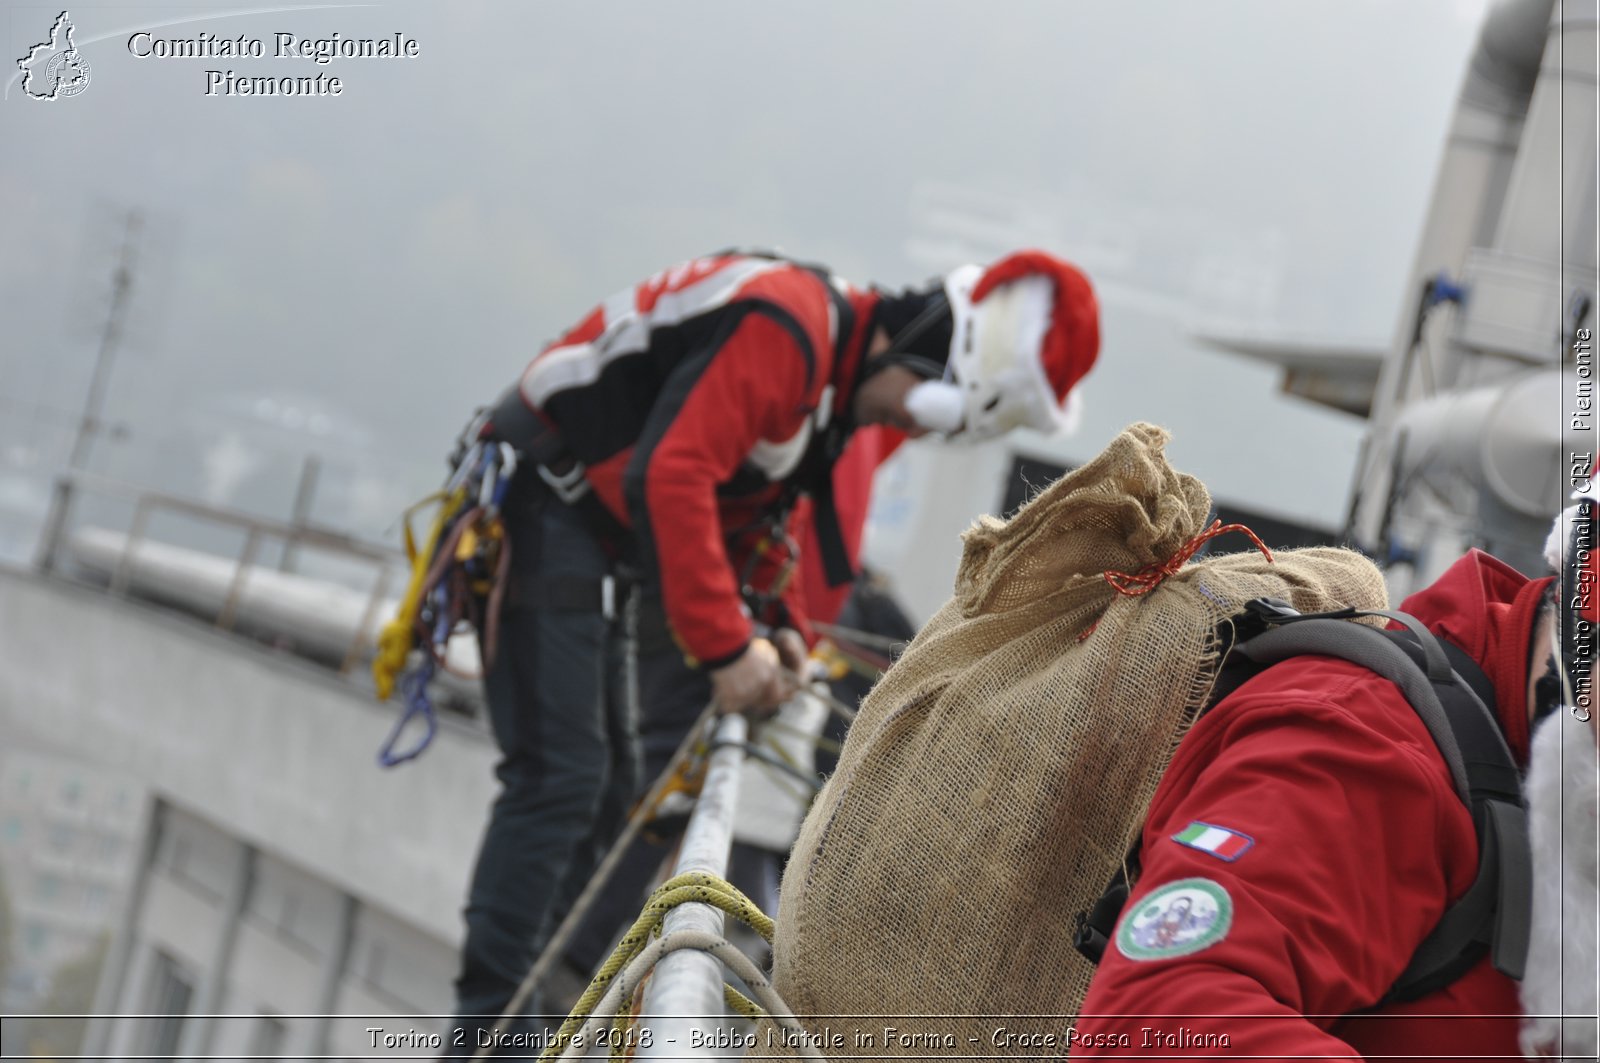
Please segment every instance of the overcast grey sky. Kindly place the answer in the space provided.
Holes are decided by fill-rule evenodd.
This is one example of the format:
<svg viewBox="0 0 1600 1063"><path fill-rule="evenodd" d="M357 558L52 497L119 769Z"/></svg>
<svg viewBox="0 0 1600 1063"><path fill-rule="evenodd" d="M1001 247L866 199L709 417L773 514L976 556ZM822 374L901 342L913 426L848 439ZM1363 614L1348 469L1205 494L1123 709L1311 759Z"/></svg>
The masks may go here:
<svg viewBox="0 0 1600 1063"><path fill-rule="evenodd" d="M544 342L602 296L670 262L723 245L779 246L861 280L906 284L972 256L1035 242L1081 262L1104 288L1108 326L1079 457L1133 418L1173 423L1190 465L1240 502L1310 520L1337 522L1359 425L1276 397L1274 376L1185 342L1188 324L1221 319L1307 335L1385 342L1391 333L1448 117L1482 5L1474 0L1146 0L920 0L757 3L712 0L377 3L306 10L130 3L71 6L77 42L93 76L81 95L45 103L25 98L13 76L1 107L0 242L0 510L28 509L62 460L92 364L120 208L146 211L153 239L137 280L135 327L111 380L108 412L129 434L97 445L96 468L282 515L302 453L325 449L331 470L318 515L378 536L401 504L435 485L450 438L474 405L492 398ZM274 32L310 37L408 35L420 46L417 59L273 60ZM207 68L252 75L339 76L338 98L206 97ZM135 58L126 43L140 29L162 38L244 34L265 40L266 58ZM61 7L9 3L0 14L8 65L46 34ZM1306 442L1251 469L1224 435L1246 419Z"/></svg>

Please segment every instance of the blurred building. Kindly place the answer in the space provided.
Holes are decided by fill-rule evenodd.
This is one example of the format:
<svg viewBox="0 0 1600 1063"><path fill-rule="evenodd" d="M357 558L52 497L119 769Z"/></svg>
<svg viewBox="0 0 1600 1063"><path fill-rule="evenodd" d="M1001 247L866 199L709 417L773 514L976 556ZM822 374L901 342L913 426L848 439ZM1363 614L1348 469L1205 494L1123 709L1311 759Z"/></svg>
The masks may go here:
<svg viewBox="0 0 1600 1063"><path fill-rule="evenodd" d="M197 567L153 581L143 556L172 560L148 541L123 571L83 563L66 547L45 571L0 568L0 725L8 739L0 785L0 853L12 899L17 960L9 1009L37 1008L51 968L84 949L106 928L113 930L90 1013L83 1035L80 1052L121 1058L428 1056L447 1023L467 874L492 790L492 743L459 713L444 720L427 757L394 771L373 763L396 714L372 699L370 679L325 642L294 640L259 591L315 584L322 595L312 607L325 622L345 594L358 618L379 619L369 594L248 565L243 580L226 559L178 551ZM210 611L197 607L220 564L222 592L247 589L232 605ZM75 750L74 757L26 753L27 748ZM55 1030L48 1019L34 1019L33 1030ZM311 552L319 543L314 533L298 547Z"/></svg>
<svg viewBox="0 0 1600 1063"><path fill-rule="evenodd" d="M349 868L326 865L311 869L245 840L235 823L215 823L163 797L154 806L117 962L101 983L106 1013L149 1017L102 1022L91 1028L86 1050L121 1058L361 1056L383 1054L368 1032L374 1026L394 1036L438 1034L449 1007L456 943L436 927L422 927L385 909L382 888L346 888L338 881Z"/></svg>
<svg viewBox="0 0 1600 1063"><path fill-rule="evenodd" d="M137 831L143 787L131 776L85 758L55 755L12 742L0 754L0 904L8 905L10 936L3 991L4 1010L15 1012L31 1011L45 999L53 975L64 965L92 953L101 935L108 931L128 883L129 858Z"/></svg>

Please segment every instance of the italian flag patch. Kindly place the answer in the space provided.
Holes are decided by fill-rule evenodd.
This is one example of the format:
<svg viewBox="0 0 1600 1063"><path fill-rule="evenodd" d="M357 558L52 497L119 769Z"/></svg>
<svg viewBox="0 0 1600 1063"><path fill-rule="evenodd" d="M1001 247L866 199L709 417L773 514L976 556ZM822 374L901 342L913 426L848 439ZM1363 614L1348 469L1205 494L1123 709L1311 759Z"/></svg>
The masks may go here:
<svg viewBox="0 0 1600 1063"><path fill-rule="evenodd" d="M1194 821L1182 831L1172 836L1173 840L1191 848L1208 853L1226 862L1234 862L1255 844L1254 839L1242 833L1200 821Z"/></svg>

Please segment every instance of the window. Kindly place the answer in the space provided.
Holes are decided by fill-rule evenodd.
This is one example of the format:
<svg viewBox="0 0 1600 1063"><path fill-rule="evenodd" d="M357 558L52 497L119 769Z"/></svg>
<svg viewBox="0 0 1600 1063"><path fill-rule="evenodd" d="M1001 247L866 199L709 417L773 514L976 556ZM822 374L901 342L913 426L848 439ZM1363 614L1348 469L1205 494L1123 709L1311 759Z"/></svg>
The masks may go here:
<svg viewBox="0 0 1600 1063"><path fill-rule="evenodd" d="M168 831L163 839L162 853L160 863L173 877L182 879L188 877L189 839L181 834Z"/></svg>
<svg viewBox="0 0 1600 1063"><path fill-rule="evenodd" d="M48 829L48 842L50 850L58 855L67 853L73 848L74 832L71 828L63 824L57 823L51 825Z"/></svg>
<svg viewBox="0 0 1600 1063"><path fill-rule="evenodd" d="M158 952L155 959L150 995L151 1005L149 1011L153 1017L149 1026L146 1053L153 1058L175 1059L184 1022L190 1007L194 987L192 979L176 961L164 953Z"/></svg>
<svg viewBox="0 0 1600 1063"><path fill-rule="evenodd" d="M84 907L91 915L98 915L104 913L109 906L111 899L111 892L105 885L97 883L89 883L84 886Z"/></svg>

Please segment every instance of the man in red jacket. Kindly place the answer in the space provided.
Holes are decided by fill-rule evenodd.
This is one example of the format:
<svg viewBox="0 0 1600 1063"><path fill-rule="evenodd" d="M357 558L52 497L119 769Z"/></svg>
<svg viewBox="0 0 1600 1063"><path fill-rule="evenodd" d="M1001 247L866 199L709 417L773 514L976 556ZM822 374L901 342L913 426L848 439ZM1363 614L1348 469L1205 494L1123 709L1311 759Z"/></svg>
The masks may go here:
<svg viewBox="0 0 1600 1063"><path fill-rule="evenodd" d="M1142 839L1143 870L1073 1029L1076 1057L1443 1058L1511 1057L1523 1050L1592 1058L1595 1050L1595 743L1591 711L1595 611L1594 518L1587 499L1569 511L1571 533L1553 536L1571 566L1565 580L1532 580L1476 550L1401 605L1439 636L1466 651L1493 683L1501 729L1519 765L1532 767L1528 786L1536 897L1523 1000L1528 1014L1519 1050L1519 987L1484 956L1452 983L1407 1003L1385 1002L1420 943L1478 873L1478 841L1472 820L1427 729L1394 684L1357 665L1326 657L1302 657L1267 669L1218 703L1187 735L1154 798ZM1590 1019L1569 1022L1563 1047L1560 1014L1577 1003ZM1181 913L1188 922L1163 937L1154 930ZM1562 1000L1563 967L1576 990ZM1562 816L1581 824L1563 839Z"/></svg>
<svg viewBox="0 0 1600 1063"><path fill-rule="evenodd" d="M472 435L514 447L522 456L504 508L511 560L495 651L484 676L489 715L504 758L496 770L503 786L482 842L471 888L458 996L459 1052L470 1052L506 1005L558 914L572 901L635 790L635 684L642 704L645 769L654 776L709 697L725 712L775 705L789 695L805 652L805 615L792 569L795 502L807 495L832 581L849 579L849 557L832 500L832 469L856 426L880 425L912 437L934 430L959 438L986 438L1023 424L1050 430L1099 350L1097 305L1087 280L1074 267L1041 252L1020 252L986 269L965 266L926 288L896 293L855 288L820 269L773 256L727 253L685 262L609 299L537 356Z"/></svg>

